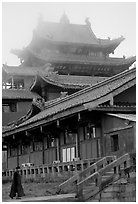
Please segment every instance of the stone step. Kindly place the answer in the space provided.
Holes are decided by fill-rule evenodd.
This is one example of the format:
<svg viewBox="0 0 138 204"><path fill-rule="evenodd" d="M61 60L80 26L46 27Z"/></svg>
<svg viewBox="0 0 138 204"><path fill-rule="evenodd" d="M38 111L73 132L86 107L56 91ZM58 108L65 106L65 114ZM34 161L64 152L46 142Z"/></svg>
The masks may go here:
<svg viewBox="0 0 138 204"><path fill-rule="evenodd" d="M99 192L99 187L95 187L95 189L94 187L92 191L90 191L83 193L83 197L84 201L85 201L91 197L92 197Z"/></svg>
<svg viewBox="0 0 138 204"><path fill-rule="evenodd" d="M90 191L93 191L95 188L96 187L95 184L91 184L93 185L85 186L83 189L83 194L84 194Z"/></svg>
<svg viewBox="0 0 138 204"><path fill-rule="evenodd" d="M111 176L112 175L103 175L102 177L102 181L104 181L108 180Z"/></svg>

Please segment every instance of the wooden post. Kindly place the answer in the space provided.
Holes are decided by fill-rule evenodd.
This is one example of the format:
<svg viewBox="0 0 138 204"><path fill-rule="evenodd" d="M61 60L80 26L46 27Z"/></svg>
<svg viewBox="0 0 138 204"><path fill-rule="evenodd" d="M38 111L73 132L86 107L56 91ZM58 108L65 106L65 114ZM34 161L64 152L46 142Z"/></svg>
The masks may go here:
<svg viewBox="0 0 138 204"><path fill-rule="evenodd" d="M42 161L44 165L45 161L45 155L44 148L45 150L44 145L44 134L42 134Z"/></svg>
<svg viewBox="0 0 138 204"><path fill-rule="evenodd" d="M44 164L45 163L45 159L44 148L44 135L43 128L44 127L40 126L40 132L42 136L42 163Z"/></svg>
<svg viewBox="0 0 138 204"><path fill-rule="evenodd" d="M78 134L74 134L76 135L76 156L78 159Z"/></svg>
<svg viewBox="0 0 138 204"><path fill-rule="evenodd" d="M6 167L8 170L8 159L9 149L9 145L7 143L7 157L6 164L7 162Z"/></svg>
<svg viewBox="0 0 138 204"><path fill-rule="evenodd" d="M57 158L58 162L60 159L60 153L59 142L59 138L56 138L57 148Z"/></svg>
<svg viewBox="0 0 138 204"><path fill-rule="evenodd" d="M17 144L17 166L19 166L19 144Z"/></svg>
<svg viewBox="0 0 138 204"><path fill-rule="evenodd" d="M14 88L14 79L12 75L12 86L11 84L12 88Z"/></svg>
<svg viewBox="0 0 138 204"><path fill-rule="evenodd" d="M100 147L101 151L101 157L105 156L106 155L105 151L106 153L104 145L104 122L102 118L101 121L101 132L100 143L101 149Z"/></svg>
<svg viewBox="0 0 138 204"><path fill-rule="evenodd" d="M76 157L79 158L80 158L80 138L79 125L77 127L76 140Z"/></svg>

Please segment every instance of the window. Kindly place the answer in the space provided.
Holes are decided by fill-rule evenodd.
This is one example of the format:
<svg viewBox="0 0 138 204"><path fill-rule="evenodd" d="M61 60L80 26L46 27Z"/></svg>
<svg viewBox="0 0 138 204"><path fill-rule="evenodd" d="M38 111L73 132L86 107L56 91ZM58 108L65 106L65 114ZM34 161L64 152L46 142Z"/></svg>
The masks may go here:
<svg viewBox="0 0 138 204"><path fill-rule="evenodd" d="M96 136L96 130L95 126L91 125L87 125L89 126L84 126L84 140L88 140L89 139L97 137Z"/></svg>
<svg viewBox="0 0 138 204"><path fill-rule="evenodd" d="M57 146L56 145L56 138L52 137L53 136L48 135L47 142L47 146L48 148L53 147Z"/></svg>
<svg viewBox="0 0 138 204"><path fill-rule="evenodd" d="M71 131L65 130L64 140L64 144L70 144L75 143L76 139L76 133L74 133Z"/></svg>
<svg viewBox="0 0 138 204"><path fill-rule="evenodd" d="M28 154L29 150L29 146L24 144L25 145L21 145L20 150L20 154Z"/></svg>
<svg viewBox="0 0 138 204"><path fill-rule="evenodd" d="M66 162L73 161L73 160L75 157L75 147L70 147L72 148L65 148L62 150L63 158L63 162Z"/></svg>
<svg viewBox="0 0 138 204"><path fill-rule="evenodd" d="M22 79L14 79L14 83L13 88L18 89L23 89L24 87L24 80Z"/></svg>
<svg viewBox="0 0 138 204"><path fill-rule="evenodd" d="M9 150L9 152L8 156L12 157L13 155L13 157L16 156L17 156L17 149L18 148L14 147L11 146Z"/></svg>
<svg viewBox="0 0 138 204"><path fill-rule="evenodd" d="M2 112L17 112L17 103L8 103L6 104L2 104Z"/></svg>
<svg viewBox="0 0 138 204"><path fill-rule="evenodd" d="M7 82L3 83L3 88L6 89L13 89L11 88L19 89L23 89L24 87L24 79L16 78L14 79L9 79Z"/></svg>
<svg viewBox="0 0 138 204"><path fill-rule="evenodd" d="M117 151L119 150L119 146L118 135L116 134L117 135L112 135L111 138L111 151L114 151L112 152Z"/></svg>
<svg viewBox="0 0 138 204"><path fill-rule="evenodd" d="M35 151L39 151L42 150L42 142L35 142Z"/></svg>

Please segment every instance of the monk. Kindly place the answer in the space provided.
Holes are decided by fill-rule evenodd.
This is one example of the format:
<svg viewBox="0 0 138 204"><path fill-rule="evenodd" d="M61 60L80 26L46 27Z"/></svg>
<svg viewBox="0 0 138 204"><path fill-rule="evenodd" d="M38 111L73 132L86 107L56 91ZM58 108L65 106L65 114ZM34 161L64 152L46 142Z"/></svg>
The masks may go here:
<svg viewBox="0 0 138 204"><path fill-rule="evenodd" d="M18 167L20 166L16 167L13 177L13 179L11 187L10 195L9 195L13 200L13 197L16 197L16 199L20 199L21 197L25 195L24 192L21 182L21 177L19 173L19 171L20 167Z"/></svg>

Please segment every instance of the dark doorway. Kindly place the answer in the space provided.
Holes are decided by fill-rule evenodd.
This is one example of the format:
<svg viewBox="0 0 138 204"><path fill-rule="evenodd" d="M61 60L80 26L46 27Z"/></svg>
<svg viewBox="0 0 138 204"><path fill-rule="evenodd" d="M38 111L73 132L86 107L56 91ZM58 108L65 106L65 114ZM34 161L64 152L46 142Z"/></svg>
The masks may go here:
<svg viewBox="0 0 138 204"><path fill-rule="evenodd" d="M111 138L111 150L112 152L120 150L119 149L119 143L118 138L118 134L114 135L112 135Z"/></svg>

